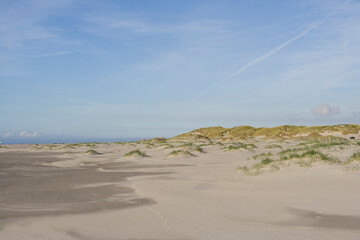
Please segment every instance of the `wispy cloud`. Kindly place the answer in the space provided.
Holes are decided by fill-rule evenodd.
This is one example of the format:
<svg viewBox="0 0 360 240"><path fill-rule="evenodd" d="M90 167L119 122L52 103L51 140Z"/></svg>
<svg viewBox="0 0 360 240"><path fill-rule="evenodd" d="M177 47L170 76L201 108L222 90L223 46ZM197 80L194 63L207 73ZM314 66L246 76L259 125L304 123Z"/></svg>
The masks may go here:
<svg viewBox="0 0 360 240"><path fill-rule="evenodd" d="M38 40L50 40L58 38L59 36L54 29L51 29L43 24L44 20L49 16L60 9L69 6L72 2L67 0L63 1L56 0L54 1L47 1L38 0L30 2L24 1L19 1L13 2L2 7L0 11L0 47L9 48L22 48L27 41Z"/></svg>

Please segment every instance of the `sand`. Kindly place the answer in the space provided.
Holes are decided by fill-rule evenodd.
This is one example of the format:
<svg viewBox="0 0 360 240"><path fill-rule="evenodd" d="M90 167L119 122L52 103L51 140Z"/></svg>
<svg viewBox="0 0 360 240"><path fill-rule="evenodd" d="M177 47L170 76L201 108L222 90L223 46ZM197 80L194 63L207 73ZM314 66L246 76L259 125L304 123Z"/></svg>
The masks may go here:
<svg viewBox="0 0 360 240"><path fill-rule="evenodd" d="M279 142L269 141L252 141L256 148L224 151L224 147L237 144L231 143L220 144L176 142L154 142L81 144L72 146L64 144L48 145L8 145L0 149L0 239L65 239L74 240L85 239L89 240L136 239L228 239L360 239L360 172L355 161L350 164L344 164L353 154L360 151L360 146L355 141L346 145L318 148L323 152L339 159L339 163L329 163L325 161L314 161L310 166L302 167L296 162L279 164L279 169L275 170L267 166L254 174L248 174L238 169L242 166L251 167L262 160L253 160L254 155L271 152L274 159L281 150L297 147L300 141L288 140ZM127 153L135 148L145 152L149 157L123 157ZM169 155L174 149L181 149L191 152L194 156L183 154ZM90 148L100 153L93 155L86 153ZM264 148L271 144L279 145L283 148ZM196 146L201 146L205 153L195 151Z"/></svg>

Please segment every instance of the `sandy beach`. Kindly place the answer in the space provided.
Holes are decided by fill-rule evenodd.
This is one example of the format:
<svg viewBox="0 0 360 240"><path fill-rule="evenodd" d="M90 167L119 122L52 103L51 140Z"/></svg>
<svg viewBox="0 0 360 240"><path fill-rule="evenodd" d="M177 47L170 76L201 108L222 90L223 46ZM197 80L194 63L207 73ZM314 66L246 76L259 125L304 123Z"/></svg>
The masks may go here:
<svg viewBox="0 0 360 240"><path fill-rule="evenodd" d="M346 136L342 139L334 138L321 144L307 140L257 140L238 142L188 141L155 140L121 143L48 144L40 145L3 145L0 149L0 239L12 240L29 239L105 240L120 239L192 239L360 239L360 180L359 161L356 157L360 149L358 142Z"/></svg>
<svg viewBox="0 0 360 240"><path fill-rule="evenodd" d="M166 0L0 0L0 240L360 240L360 0L253 1L249 0Z"/></svg>

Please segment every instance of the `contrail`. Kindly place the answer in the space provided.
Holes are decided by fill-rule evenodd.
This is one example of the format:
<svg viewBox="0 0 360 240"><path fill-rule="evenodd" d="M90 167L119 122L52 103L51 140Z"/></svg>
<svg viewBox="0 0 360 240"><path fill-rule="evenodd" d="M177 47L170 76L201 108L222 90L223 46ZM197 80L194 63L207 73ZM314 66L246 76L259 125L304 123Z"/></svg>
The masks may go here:
<svg viewBox="0 0 360 240"><path fill-rule="evenodd" d="M249 62L243 66L236 72L223 79L219 81L215 82L211 85L204 91L201 93L195 98L189 102L193 102L201 98L209 89L213 87L217 84L221 82L232 78L240 74L252 66L271 56L279 51L286 46L302 37L312 30L316 28L320 25L324 23L324 19L323 21L316 23L312 25L296 36L288 40L280 45L260 56Z"/></svg>
<svg viewBox="0 0 360 240"><path fill-rule="evenodd" d="M259 57L253 60L246 64L242 67L236 72L227 77L226 79L229 79L234 77L238 75L247 69L259 62L271 56L289 44L297 40L305 35L310 31L316 28L320 25L324 23L324 21L314 24L296 36L288 40L282 44L266 53Z"/></svg>
<svg viewBox="0 0 360 240"><path fill-rule="evenodd" d="M316 28L320 25L324 23L326 19L327 19L343 8L351 2L351 0L347 0L343 5L338 8L333 12L329 14L321 21L312 25L296 36L286 41L280 45L269 51L259 57L258 57L244 65L236 72L223 79L220 80L213 83L196 97L190 100L188 103L191 103L200 99L208 90L212 88L217 84L232 78L240 74L252 66L271 56L285 47L291 43L299 39L305 35L312 30Z"/></svg>

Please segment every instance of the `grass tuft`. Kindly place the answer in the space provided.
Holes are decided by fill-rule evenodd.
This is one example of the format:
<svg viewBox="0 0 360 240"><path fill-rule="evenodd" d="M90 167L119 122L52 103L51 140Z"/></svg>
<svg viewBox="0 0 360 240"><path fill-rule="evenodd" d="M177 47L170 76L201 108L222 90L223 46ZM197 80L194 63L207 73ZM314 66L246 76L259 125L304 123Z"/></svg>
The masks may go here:
<svg viewBox="0 0 360 240"><path fill-rule="evenodd" d="M100 155L102 154L96 151L91 149L91 150L86 151L85 153L92 155Z"/></svg>
<svg viewBox="0 0 360 240"><path fill-rule="evenodd" d="M272 156L273 154L270 152L266 153L264 153L258 154L253 156L253 159L256 160L260 158Z"/></svg>
<svg viewBox="0 0 360 240"><path fill-rule="evenodd" d="M251 171L250 170L247 166L241 166L243 167L238 167L238 170L242 171L243 173L247 174Z"/></svg>
<svg viewBox="0 0 360 240"><path fill-rule="evenodd" d="M238 150L239 149L252 150L253 148L257 148L256 145L252 144L248 144L240 142L235 144L224 148L224 151Z"/></svg>
<svg viewBox="0 0 360 240"><path fill-rule="evenodd" d="M274 162L274 160L269 158L265 158L267 159L263 159L260 163L254 165L253 168L257 170L259 170L263 168L273 162Z"/></svg>
<svg viewBox="0 0 360 240"><path fill-rule="evenodd" d="M196 151L200 153L204 153L206 152L202 149L204 148L202 148L198 146L199 147L197 147L193 150Z"/></svg>
<svg viewBox="0 0 360 240"><path fill-rule="evenodd" d="M144 157L148 157L150 156L146 155L146 153L141 151L138 149L131 151L125 154L124 156L127 157L135 156Z"/></svg>
<svg viewBox="0 0 360 240"><path fill-rule="evenodd" d="M269 144L271 145L266 145L265 148L277 148L282 149L282 146L281 145L273 144Z"/></svg>
<svg viewBox="0 0 360 240"><path fill-rule="evenodd" d="M196 156L189 151L187 150L174 150L168 154L170 155L168 156L177 156L181 155L186 156Z"/></svg>
<svg viewBox="0 0 360 240"><path fill-rule="evenodd" d="M360 161L360 152L356 152L358 153L354 153L346 162L346 164L347 164L351 163L355 161Z"/></svg>

